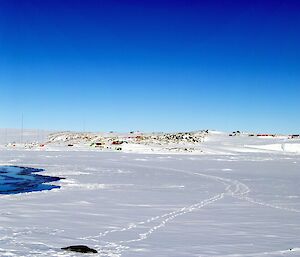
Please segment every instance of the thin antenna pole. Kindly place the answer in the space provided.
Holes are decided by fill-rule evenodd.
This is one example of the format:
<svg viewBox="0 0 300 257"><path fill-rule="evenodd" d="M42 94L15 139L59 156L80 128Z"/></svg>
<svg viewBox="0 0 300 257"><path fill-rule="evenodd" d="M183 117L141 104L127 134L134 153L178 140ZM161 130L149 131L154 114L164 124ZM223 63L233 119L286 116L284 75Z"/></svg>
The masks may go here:
<svg viewBox="0 0 300 257"><path fill-rule="evenodd" d="M7 128L5 128L5 144L9 143L7 141Z"/></svg>
<svg viewBox="0 0 300 257"><path fill-rule="evenodd" d="M23 114L22 112L21 123L21 145L23 142Z"/></svg>

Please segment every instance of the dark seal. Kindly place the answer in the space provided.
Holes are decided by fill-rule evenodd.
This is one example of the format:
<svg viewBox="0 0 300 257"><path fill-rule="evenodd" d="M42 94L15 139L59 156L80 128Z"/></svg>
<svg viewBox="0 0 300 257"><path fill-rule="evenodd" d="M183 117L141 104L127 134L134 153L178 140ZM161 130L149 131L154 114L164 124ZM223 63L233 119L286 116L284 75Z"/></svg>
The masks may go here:
<svg viewBox="0 0 300 257"><path fill-rule="evenodd" d="M81 245L73 245L75 246L71 246L60 248L63 250L76 252L83 253L96 253L98 252L94 249L87 247L89 246Z"/></svg>

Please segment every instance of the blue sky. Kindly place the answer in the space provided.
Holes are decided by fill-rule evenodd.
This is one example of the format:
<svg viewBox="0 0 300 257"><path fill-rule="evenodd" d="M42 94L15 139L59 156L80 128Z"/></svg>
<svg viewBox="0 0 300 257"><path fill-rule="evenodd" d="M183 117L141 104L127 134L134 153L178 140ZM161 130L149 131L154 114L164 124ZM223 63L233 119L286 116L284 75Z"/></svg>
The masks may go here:
<svg viewBox="0 0 300 257"><path fill-rule="evenodd" d="M0 0L0 86L1 92L0 115L0 127L20 127L22 112L24 117L24 126L28 128L55 129L61 130L120 131L140 130L145 131L170 131L203 129L232 130L242 130L262 132L299 133L300 127L299 111L300 75L300 1L237 1L116 0L107 1L75 0L18 0Z"/></svg>

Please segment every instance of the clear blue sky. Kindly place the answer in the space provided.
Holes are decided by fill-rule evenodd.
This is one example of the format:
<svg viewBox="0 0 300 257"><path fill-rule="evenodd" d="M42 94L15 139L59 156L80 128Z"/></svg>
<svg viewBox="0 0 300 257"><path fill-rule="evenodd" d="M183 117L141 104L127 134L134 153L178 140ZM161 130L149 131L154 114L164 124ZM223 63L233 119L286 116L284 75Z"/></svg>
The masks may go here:
<svg viewBox="0 0 300 257"><path fill-rule="evenodd" d="M61 130L120 131L140 130L145 131L167 131L208 129L227 130L244 130L262 132L300 133L300 1L254 0L246 1L136 0L76 0L0 0L0 127L20 127L22 112L24 116L24 127Z"/></svg>

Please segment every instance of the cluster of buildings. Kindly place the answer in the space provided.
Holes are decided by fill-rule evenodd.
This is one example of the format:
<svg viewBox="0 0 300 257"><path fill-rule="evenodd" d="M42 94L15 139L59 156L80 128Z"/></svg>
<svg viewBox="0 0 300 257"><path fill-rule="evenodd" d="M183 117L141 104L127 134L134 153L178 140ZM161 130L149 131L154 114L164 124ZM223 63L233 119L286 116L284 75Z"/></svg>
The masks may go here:
<svg viewBox="0 0 300 257"><path fill-rule="evenodd" d="M231 133L230 132L229 136L239 136L243 134L244 135L248 135L250 137L260 137L264 138L265 136L265 138L270 137L274 138L277 137L287 137L289 139L300 139L300 135L298 134L294 134L286 136L282 135L273 134L265 133L260 133L256 134L250 133L251 134L247 133L243 133L239 131L235 131Z"/></svg>

